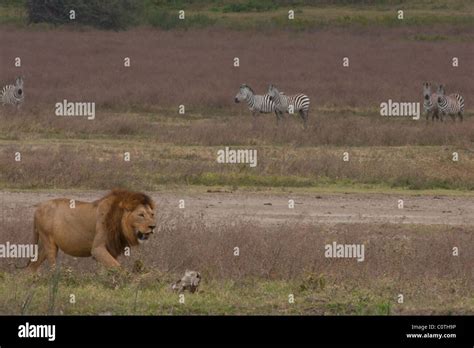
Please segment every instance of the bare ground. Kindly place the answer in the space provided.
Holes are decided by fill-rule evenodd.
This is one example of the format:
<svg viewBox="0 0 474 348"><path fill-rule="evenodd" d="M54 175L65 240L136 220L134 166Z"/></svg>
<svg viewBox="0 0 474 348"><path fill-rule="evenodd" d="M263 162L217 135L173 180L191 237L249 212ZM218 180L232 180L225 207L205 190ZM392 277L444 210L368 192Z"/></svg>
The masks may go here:
<svg viewBox="0 0 474 348"><path fill-rule="evenodd" d="M264 226L280 225L293 221L304 224L367 223L394 223L436 225L474 225L474 198L467 196L421 195L371 194L348 193L344 194L315 194L253 193L212 192L204 193L168 193L156 192L151 194L158 204L159 213L181 212L188 217L198 216L209 223L218 223L227 218L234 217ZM92 201L101 197L106 191L92 192L48 193L25 193L2 191L0 195L0 221L17 218L18 207L27 209L23 213L23 220L31 220L35 204L46 200L63 197L87 201ZM179 209L179 200L184 200L185 209ZM294 201L294 208L290 209L288 205L290 199ZM403 200L403 209L398 208L399 200Z"/></svg>

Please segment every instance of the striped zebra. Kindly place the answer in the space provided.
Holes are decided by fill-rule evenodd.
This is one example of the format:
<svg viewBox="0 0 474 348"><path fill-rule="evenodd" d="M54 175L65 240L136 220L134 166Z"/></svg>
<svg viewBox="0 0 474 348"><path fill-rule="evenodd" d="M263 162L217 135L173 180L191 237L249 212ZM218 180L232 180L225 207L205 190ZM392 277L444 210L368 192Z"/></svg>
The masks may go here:
<svg viewBox="0 0 474 348"><path fill-rule="evenodd" d="M0 94L0 99L3 105L9 104L14 105L19 109L24 100L23 83L23 77L20 76L16 78L14 85L6 85L3 89Z"/></svg>
<svg viewBox="0 0 474 348"><path fill-rule="evenodd" d="M431 90L431 83L426 81L423 85L423 105L426 116L426 120L428 121L431 114L431 116L433 122L435 118L439 121L438 99L438 93L432 93Z"/></svg>
<svg viewBox="0 0 474 348"><path fill-rule="evenodd" d="M270 95L272 101L274 101L276 105L276 112L280 114L280 117L283 117L283 113L287 113L292 114L298 112L304 123L304 128L306 128L307 124L310 101L309 97L301 93L290 96L285 95L279 92L277 88L271 84L269 87L267 94Z"/></svg>
<svg viewBox="0 0 474 348"><path fill-rule="evenodd" d="M457 94L451 94L446 96L445 93L444 86L440 85L438 89L438 98L437 102L440 115L443 121L445 115L450 115L454 123L457 115L462 123L463 120L464 104L464 99L461 95Z"/></svg>
<svg viewBox="0 0 474 348"><path fill-rule="evenodd" d="M275 103L271 100L269 94L261 95L255 95L255 94L251 87L245 84L242 84L237 95L235 97L235 102L238 103L242 101L246 101L254 119L258 113L270 113L275 112L276 117L278 123L280 120L280 115L276 111Z"/></svg>

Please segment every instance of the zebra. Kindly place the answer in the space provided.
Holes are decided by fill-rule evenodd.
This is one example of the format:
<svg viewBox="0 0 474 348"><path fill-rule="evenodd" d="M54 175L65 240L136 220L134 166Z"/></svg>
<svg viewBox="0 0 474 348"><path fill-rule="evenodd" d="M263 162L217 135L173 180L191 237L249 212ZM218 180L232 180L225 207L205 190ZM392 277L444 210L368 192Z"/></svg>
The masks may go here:
<svg viewBox="0 0 474 348"><path fill-rule="evenodd" d="M435 118L439 120L438 97L438 93L431 93L431 83L426 81L423 85L423 99L424 97L423 105L426 116L426 121L428 121L430 114L432 118L433 122Z"/></svg>
<svg viewBox="0 0 474 348"><path fill-rule="evenodd" d="M6 85L3 89L0 94L0 99L3 105L9 104L14 105L19 109L24 101L23 82L23 78L24 77L20 76L16 78L14 85Z"/></svg>
<svg viewBox="0 0 474 348"><path fill-rule="evenodd" d="M268 94L262 95L256 95L251 87L245 84L242 84L237 95L235 97L235 104L245 100L246 101L254 119L258 113L270 113L275 112L277 119L278 124L280 120L280 115L276 111L276 107L275 102L273 102Z"/></svg>
<svg viewBox="0 0 474 348"><path fill-rule="evenodd" d="M462 123L463 120L464 104L464 98L460 95L456 93L446 96L444 86L440 85L438 89L438 98L437 102L442 121L445 115L450 115L454 123L457 115Z"/></svg>
<svg viewBox="0 0 474 348"><path fill-rule="evenodd" d="M309 97L301 93L290 96L285 95L279 92L277 88L270 83L267 94L270 95L272 101L274 101L276 105L276 112L280 114L280 117L282 117L284 112L291 114L298 111L300 116L303 120L304 128L307 128L307 124L310 101Z"/></svg>

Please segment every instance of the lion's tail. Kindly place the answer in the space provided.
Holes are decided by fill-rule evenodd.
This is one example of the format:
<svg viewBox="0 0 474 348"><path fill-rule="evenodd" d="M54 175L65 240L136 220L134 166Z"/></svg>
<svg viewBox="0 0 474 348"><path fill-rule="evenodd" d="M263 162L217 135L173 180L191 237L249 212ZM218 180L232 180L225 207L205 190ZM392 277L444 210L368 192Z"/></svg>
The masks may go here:
<svg viewBox="0 0 474 348"><path fill-rule="evenodd" d="M33 244L39 244L39 234L37 225L36 216L34 217L33 226ZM32 259L28 259L27 263L23 266L19 266L16 264L15 263L15 268L18 269L24 269L28 267L32 261L30 260Z"/></svg>

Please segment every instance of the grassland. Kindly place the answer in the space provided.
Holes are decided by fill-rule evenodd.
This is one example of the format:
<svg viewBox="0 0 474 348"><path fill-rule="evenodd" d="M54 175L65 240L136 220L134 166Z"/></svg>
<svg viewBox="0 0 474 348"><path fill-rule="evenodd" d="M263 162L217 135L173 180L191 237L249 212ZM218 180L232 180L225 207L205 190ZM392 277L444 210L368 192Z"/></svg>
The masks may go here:
<svg viewBox="0 0 474 348"><path fill-rule="evenodd" d="M362 188L472 191L474 112L467 101L464 123L418 121L405 118L380 117L379 104L388 100L421 101L421 84L427 80L446 83L448 91L461 92L466 101L474 99L474 88L470 80L473 66L464 63L456 70L449 66L450 52L455 51L463 63L472 45L469 41L444 40L419 44L405 38L420 33L420 29L400 28L345 33L334 28L316 33L298 33L288 41L288 33L277 31L271 36L261 33L248 37L245 33L227 30L161 31L138 29L120 33L58 30L38 32L3 28L2 60L7 61L13 57L22 56L28 98L20 113L6 106L0 110L0 186L12 189L63 189L71 187L86 189L107 189L111 186L156 190L166 185L248 187ZM288 117L283 126L277 128L274 115L260 115L254 123L245 104L235 104L233 100L242 81L248 83L259 93L264 93L269 82L275 83L288 93L303 91L311 97L310 128L304 131L297 117ZM216 164L216 151L226 146L257 149L259 163L257 168ZM64 99L71 101L88 100L96 103L96 120L54 116L54 104ZM455 35L467 39L473 35L472 28L461 33L455 28L444 29L423 27L425 35ZM334 63L334 59L344 57L349 50L353 64L348 70ZM5 66L2 72L12 80L18 72L13 66ZM129 71L123 67L123 56L130 56L132 64ZM233 56L239 56L242 62L238 70L232 66ZM19 150L23 156L22 162L14 162L14 155ZM123 152L131 152L131 162L123 162ZM178 114L178 105L185 105L185 115ZM458 162L452 161L453 151L461 155ZM342 160L344 151L350 154L349 163ZM209 64L209 52L213 52L213 64ZM393 52L397 52L397 62L392 59Z"/></svg>
<svg viewBox="0 0 474 348"><path fill-rule="evenodd" d="M466 292L464 281L426 279L402 286L406 299L403 304L398 303L398 293L400 286L393 280L379 279L369 284L336 283L325 280L324 276L309 276L299 281L249 279L242 281L214 281L206 282L197 294L184 293L184 303L180 303L178 294L170 290L170 286L165 281L171 278L158 275L124 276L127 280L122 286L115 284L111 276L60 275L57 281L52 274L38 278L13 275L9 273L2 273L0 285L0 313L32 315L54 314L59 315L256 315L405 315L418 314L433 315L472 314L474 310L473 298ZM294 295L294 303L289 303L289 295ZM53 297L54 283L58 289ZM73 294L75 303L69 303Z"/></svg>
<svg viewBox="0 0 474 348"><path fill-rule="evenodd" d="M470 119L461 124L428 124L424 121L381 120L378 116L341 116L334 113L318 115L317 123L304 132L298 119L286 119L284 127L277 127L272 116L262 116L255 124L249 116L203 117L199 114L184 116L168 116L152 113L142 115L109 113L94 121L60 119L51 123L49 114L38 115L35 122L18 118L4 118L0 128L5 130L4 139L0 140L0 187L13 189L62 189L70 187L81 189L104 189L115 186L124 186L134 189L158 190L167 185L229 187L235 189L245 187L263 188L280 187L321 188L328 187L430 190L439 189L472 191L474 163L471 141L473 123ZM258 163L254 169L247 164L225 165L217 163L217 151L225 147L257 149ZM127 151L131 155L130 161L124 161L124 155ZM16 152L21 153L22 161L15 161ZM459 153L459 161L453 161L453 152ZM345 152L349 153L349 161L342 160Z"/></svg>
<svg viewBox="0 0 474 348"><path fill-rule="evenodd" d="M205 220L173 215L160 217L161 225L159 233L147 244L132 252L132 256L120 258L127 271L103 271L91 260L77 260L68 256L61 256L60 267L54 272L43 269L41 275L30 275L25 271L14 271L12 266L2 261L0 277L0 313L17 314L134 314L159 315L182 314L348 314L352 315L371 314L470 314L474 312L472 272L472 232L469 227L424 226L384 224L342 224L327 226L310 226L289 224L275 228L261 227L234 219L204 228ZM324 245L333 241L344 243L364 243L366 247L365 261L360 263L353 259L329 259L324 257ZM171 283L179 279L185 268L200 269L203 279L199 292L194 294L185 293L185 304L180 304L178 294L170 290ZM2 239L13 233L27 240L30 234L29 225L11 221L2 235ZM460 256L452 256L452 246L460 246ZM233 253L234 246L239 246L240 254L237 258ZM70 304L70 294L75 295L76 304ZM288 303L290 293L294 295L295 303ZM402 304L398 302L400 293L404 299Z"/></svg>

